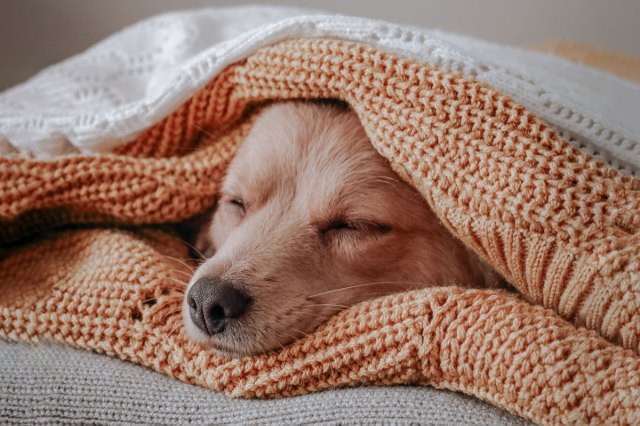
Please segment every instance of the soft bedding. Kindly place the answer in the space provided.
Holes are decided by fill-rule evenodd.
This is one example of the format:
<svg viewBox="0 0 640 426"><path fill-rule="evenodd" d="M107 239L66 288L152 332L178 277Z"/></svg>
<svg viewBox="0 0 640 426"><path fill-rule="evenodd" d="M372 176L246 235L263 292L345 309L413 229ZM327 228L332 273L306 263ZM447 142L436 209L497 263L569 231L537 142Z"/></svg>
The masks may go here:
<svg viewBox="0 0 640 426"><path fill-rule="evenodd" d="M153 68L145 91L128 90L135 99L124 100L98 92L87 111L70 101L54 110L49 99L36 108L34 122L20 116L41 87L49 88L89 58L118 62L108 49L146 27L170 21L194 23L184 34L197 40L198 20L217 15L212 11L163 17L134 28L1 96L0 129L7 153L0 160L0 293L0 337L17 341L51 340L133 361L181 380L242 397L279 397L360 384L426 384L470 394L539 424L590 423L631 424L640 420L640 194L638 136L629 110L613 116L601 100L587 103L592 86L564 97L563 76L548 77L549 70L574 70L574 85L599 78L595 85L619 94L623 107L640 100L638 85L555 60L458 39L460 45L477 46L491 61L476 61L434 35L388 25L376 33L376 22L312 16L291 18L198 52L177 87L166 84L181 66ZM264 103L293 98L332 98L346 101L359 116L376 150L423 196L447 228L506 278L515 291L477 290L441 287L397 294L359 304L335 316L315 332L278 352L232 360L206 351L184 338L179 310L190 271L186 246L165 227L207 209L213 201L225 168L250 125L253 112ZM526 78L508 65L520 57L529 58L534 74ZM243 49L221 55L235 62L225 68L213 59L234 43ZM273 43L297 31L306 36ZM432 50L410 51L417 41ZM108 73L96 75L96 88Z"/></svg>
<svg viewBox="0 0 640 426"><path fill-rule="evenodd" d="M195 424L228 425L248 424L255 425L288 425L311 424L336 425L361 425L382 424L405 425L426 424L430 425L517 426L531 424L474 398L457 393L417 386L360 387L319 392L293 398L269 399L234 398L205 388L189 385L159 374L149 369L113 358L57 344L43 344L33 345L0 341L0 376L4 388L0 396L0 416L3 424L43 425L62 424L142 424L191 425Z"/></svg>

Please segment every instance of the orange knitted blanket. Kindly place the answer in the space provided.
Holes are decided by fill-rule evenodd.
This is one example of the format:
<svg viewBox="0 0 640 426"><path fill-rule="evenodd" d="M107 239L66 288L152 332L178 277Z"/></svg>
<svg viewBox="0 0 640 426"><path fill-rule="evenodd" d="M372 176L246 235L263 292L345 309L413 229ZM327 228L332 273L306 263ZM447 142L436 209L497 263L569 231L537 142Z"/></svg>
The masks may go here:
<svg viewBox="0 0 640 426"><path fill-rule="evenodd" d="M130 360L177 378L237 396L270 397L301 394L326 388L363 384L420 383L465 392L541 424L593 423L628 424L640 422L640 179L624 176L576 149L526 109L474 79L347 42L324 40L297 40L271 46L228 68L171 115L113 154L63 157L49 161L0 157L0 338L19 341L52 340ZM494 267L520 292L433 288L378 298L343 311L310 335L275 353L232 360L203 350L184 338L179 310L190 267L184 245L168 232L147 225L180 221L207 208L212 203L226 165L249 127L252 107L262 101L294 98L338 98L350 103L359 116L375 148L390 161L395 171L420 191L446 227Z"/></svg>

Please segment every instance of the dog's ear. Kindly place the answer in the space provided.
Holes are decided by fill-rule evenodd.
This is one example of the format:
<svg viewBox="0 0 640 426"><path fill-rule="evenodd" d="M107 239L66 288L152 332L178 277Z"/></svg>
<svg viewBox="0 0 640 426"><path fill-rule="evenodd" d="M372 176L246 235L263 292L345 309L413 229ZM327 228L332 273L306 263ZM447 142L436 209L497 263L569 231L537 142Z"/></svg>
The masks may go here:
<svg viewBox="0 0 640 426"><path fill-rule="evenodd" d="M210 234L210 227L217 204L217 202L203 212L187 219L177 224L176 229L182 240L186 242L189 247L191 257L196 259L205 258L212 256L213 246Z"/></svg>

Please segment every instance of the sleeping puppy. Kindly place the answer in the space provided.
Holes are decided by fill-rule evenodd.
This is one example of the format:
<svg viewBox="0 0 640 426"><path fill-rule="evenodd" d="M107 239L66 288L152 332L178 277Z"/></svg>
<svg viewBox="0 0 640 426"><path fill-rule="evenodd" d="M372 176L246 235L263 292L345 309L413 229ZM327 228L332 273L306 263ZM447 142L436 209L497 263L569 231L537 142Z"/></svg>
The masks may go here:
<svg viewBox="0 0 640 426"><path fill-rule="evenodd" d="M183 306L184 326L192 338L229 356L242 356L276 349L312 331L333 314L353 304L373 297L398 291L432 286L455 285L482 287L499 285L499 277L444 229L421 196L394 174L387 161L374 150L354 112L336 105L305 102L284 102L263 109L227 170L216 211L211 221L202 228L198 249L216 251L196 271L190 282Z"/></svg>

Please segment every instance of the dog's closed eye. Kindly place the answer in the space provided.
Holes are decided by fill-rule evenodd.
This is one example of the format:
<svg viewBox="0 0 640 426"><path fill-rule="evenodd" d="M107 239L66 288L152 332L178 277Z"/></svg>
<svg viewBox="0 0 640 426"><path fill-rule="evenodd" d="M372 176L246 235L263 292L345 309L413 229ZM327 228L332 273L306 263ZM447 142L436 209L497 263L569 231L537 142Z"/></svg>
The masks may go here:
<svg viewBox="0 0 640 426"><path fill-rule="evenodd" d="M235 196L225 196L221 201L226 204L229 208L233 209L236 214L241 217L245 216L246 212L246 205L243 199L239 197Z"/></svg>
<svg viewBox="0 0 640 426"><path fill-rule="evenodd" d="M358 220L339 218L327 222L319 226L320 233L324 239L329 239L342 236L347 237L352 236L363 237L386 234L391 231L391 226L389 225L368 220Z"/></svg>

